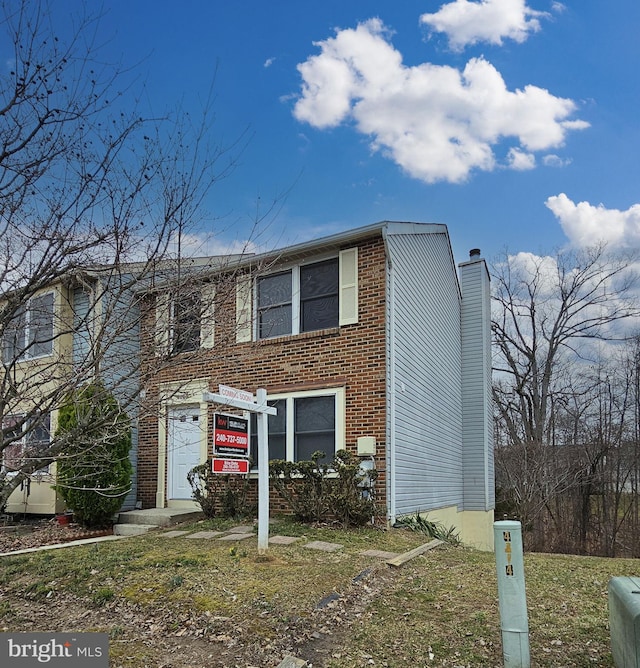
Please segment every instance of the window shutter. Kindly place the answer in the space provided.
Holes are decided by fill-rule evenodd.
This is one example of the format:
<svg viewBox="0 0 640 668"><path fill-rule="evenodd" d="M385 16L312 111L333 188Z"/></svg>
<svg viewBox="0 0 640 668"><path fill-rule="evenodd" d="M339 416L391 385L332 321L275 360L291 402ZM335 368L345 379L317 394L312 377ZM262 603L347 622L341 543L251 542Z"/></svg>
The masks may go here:
<svg viewBox="0 0 640 668"><path fill-rule="evenodd" d="M252 341L252 281L251 276L238 276L236 283L236 343L247 342Z"/></svg>
<svg viewBox="0 0 640 668"><path fill-rule="evenodd" d="M214 345L215 321L214 298L215 300L215 287L212 285L204 285L201 294L201 307L200 344L202 348L212 348Z"/></svg>
<svg viewBox="0 0 640 668"><path fill-rule="evenodd" d="M339 326L354 324L358 322L358 248L352 248L340 252L339 257Z"/></svg>
<svg viewBox="0 0 640 668"><path fill-rule="evenodd" d="M155 332L156 354L159 355L167 354L169 350L169 333L170 321L169 312L171 301L169 294L156 294L156 315Z"/></svg>

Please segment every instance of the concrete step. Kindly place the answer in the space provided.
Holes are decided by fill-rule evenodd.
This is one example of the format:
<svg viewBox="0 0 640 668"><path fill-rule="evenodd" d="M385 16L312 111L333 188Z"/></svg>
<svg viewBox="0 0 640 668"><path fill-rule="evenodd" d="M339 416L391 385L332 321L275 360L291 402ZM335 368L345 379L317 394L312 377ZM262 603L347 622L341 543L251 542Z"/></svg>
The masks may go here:
<svg viewBox="0 0 640 668"><path fill-rule="evenodd" d="M156 525L140 524L132 524L116 524L113 528L113 534L119 536L130 536L139 535L158 528Z"/></svg>
<svg viewBox="0 0 640 668"><path fill-rule="evenodd" d="M179 523L198 520L204 516L202 512L188 509L152 508L153 509L135 510L127 511L119 513L118 520L118 524L133 524L152 525L156 527L164 527L173 525Z"/></svg>

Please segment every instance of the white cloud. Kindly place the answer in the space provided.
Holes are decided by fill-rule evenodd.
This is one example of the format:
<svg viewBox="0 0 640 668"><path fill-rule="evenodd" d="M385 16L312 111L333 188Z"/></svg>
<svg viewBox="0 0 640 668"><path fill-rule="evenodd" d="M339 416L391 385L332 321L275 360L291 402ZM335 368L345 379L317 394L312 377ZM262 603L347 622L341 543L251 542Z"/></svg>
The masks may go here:
<svg viewBox="0 0 640 668"><path fill-rule="evenodd" d="M547 90L531 85L509 92L500 73L483 57L470 60L462 72L453 67L426 63L411 67L404 66L400 53L389 43L386 28L379 19L372 19L352 29L338 30L335 37L316 43L321 52L298 65L302 80L302 91L292 112L296 118L317 128L334 127L352 120L357 130L371 138L371 149L383 152L413 177L429 183L440 181L460 182L465 180L472 169L493 170L497 161L493 148L505 138L515 138L520 144L514 148L523 155L562 146L568 131L588 127L588 123L569 119L577 107L572 100L553 96ZM513 160L513 154L506 164L521 169L523 159Z"/></svg>
<svg viewBox="0 0 640 668"><path fill-rule="evenodd" d="M508 255L506 259L511 273L515 280L515 285L527 285L535 283L540 300L544 302L548 299L557 298L558 264L557 258L549 255L542 256L529 252L520 252L513 255Z"/></svg>
<svg viewBox="0 0 640 668"><path fill-rule="evenodd" d="M635 204L625 211L614 209L607 209L601 204L595 206L585 201L576 204L563 193L550 197L544 202L557 218L563 230L573 245L580 247L592 246L601 243L606 243L609 247L622 248L640 245L640 204Z"/></svg>
<svg viewBox="0 0 640 668"><path fill-rule="evenodd" d="M274 63L276 59L275 57L271 57L271 58L266 59L263 65L264 68L269 68Z"/></svg>
<svg viewBox="0 0 640 668"><path fill-rule="evenodd" d="M552 167L563 167L568 165L571 163L571 159L564 159L557 155L553 154L548 154L543 157L542 161L545 166Z"/></svg>
<svg viewBox="0 0 640 668"><path fill-rule="evenodd" d="M534 155L530 153L524 152L515 148L511 148L507 157L508 163L513 170L520 171L532 170L536 165L536 160Z"/></svg>
<svg viewBox="0 0 640 668"><path fill-rule="evenodd" d="M441 32L446 34L451 48L455 50L461 50L466 46L481 42L500 45L505 38L521 43L527 39L530 33L540 31L540 18L549 17L548 13L534 10L527 6L526 0L482 0L478 1L456 0L452 2L443 4L437 12L423 14L420 18L420 22L428 26L432 32Z"/></svg>

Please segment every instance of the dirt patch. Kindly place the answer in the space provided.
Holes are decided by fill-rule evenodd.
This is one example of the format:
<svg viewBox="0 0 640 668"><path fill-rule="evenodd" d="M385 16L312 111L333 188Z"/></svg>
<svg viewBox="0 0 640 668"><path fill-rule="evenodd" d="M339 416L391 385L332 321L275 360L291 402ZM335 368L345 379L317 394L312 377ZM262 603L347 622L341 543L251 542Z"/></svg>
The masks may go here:
<svg viewBox="0 0 640 668"><path fill-rule="evenodd" d="M370 602L392 584L394 573L381 566L356 576L346 591L338 592L328 600L320 600L311 615L291 619L276 625L270 638L256 638L236 620L201 612L178 611L167 604L154 609L118 599L97 606L86 600L53 590L44 598L26 597L11 601L11 626L25 632L34 631L107 631L110 637L110 665L114 668L124 668L128 666L153 666L159 668L253 668L275 666L288 654L302 658L315 668L321 668L339 654L355 624L361 620Z"/></svg>
<svg viewBox="0 0 640 668"><path fill-rule="evenodd" d="M257 638L237 621L207 613L177 610L168 604L154 608L119 599L96 602L61 591L54 584L46 595L29 594L10 601L9 627L23 631L108 631L110 638L110 663L114 668L146 665L161 668L193 668L200 666L211 668L241 668L278 665L284 656L291 655L303 658L316 668L324 666L339 652L352 628L362 616L369 603L389 585L393 575L384 565L357 574L346 589L319 600L311 614L292 618L275 625L270 638ZM55 518L27 518L23 521L0 524L0 553L67 542L89 536L89 532L74 524L61 526Z"/></svg>

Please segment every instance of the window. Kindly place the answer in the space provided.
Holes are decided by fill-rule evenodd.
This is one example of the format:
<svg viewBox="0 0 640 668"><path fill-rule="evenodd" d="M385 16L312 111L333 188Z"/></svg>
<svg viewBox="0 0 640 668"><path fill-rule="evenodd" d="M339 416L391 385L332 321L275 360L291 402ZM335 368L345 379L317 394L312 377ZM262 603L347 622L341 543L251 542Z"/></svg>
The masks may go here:
<svg viewBox="0 0 640 668"><path fill-rule="evenodd" d="M258 277L255 281L250 273L240 275L236 280L236 343L252 342L253 337L264 339L348 325L357 324L359 312L358 267L358 247L340 250L335 258L304 264Z"/></svg>
<svg viewBox="0 0 640 668"><path fill-rule="evenodd" d="M300 331L310 331L338 326L339 309L338 296L339 291L338 278L338 258L328 261L300 267Z"/></svg>
<svg viewBox="0 0 640 668"><path fill-rule="evenodd" d="M259 338L268 338L292 333L292 271L268 276L258 279L258 304Z"/></svg>
<svg viewBox="0 0 640 668"><path fill-rule="evenodd" d="M202 348L213 348L215 327L214 312L215 291L214 286L206 284L197 291L192 291L181 293L168 293L156 295L156 328L155 333L157 354L176 354L193 351Z"/></svg>
<svg viewBox="0 0 640 668"><path fill-rule="evenodd" d="M292 268L287 271L258 278L257 284L258 336L261 339L339 326L339 262L337 258L324 261Z"/></svg>
<svg viewBox="0 0 640 668"><path fill-rule="evenodd" d="M172 330L171 334L172 350L173 353L179 353L191 351L198 349L200 344L201 300L199 294L193 294L176 299L172 303Z"/></svg>
<svg viewBox="0 0 640 668"><path fill-rule="evenodd" d="M344 390L340 388L329 390L317 390L270 398L267 405L277 407L277 415L268 417L269 459L283 459L293 461L310 460L313 453L319 450L325 452L325 457L322 461L331 461L336 451L344 447ZM250 454L254 467L257 467L257 417L252 413L250 424Z"/></svg>
<svg viewBox="0 0 640 668"><path fill-rule="evenodd" d="M4 442L14 440L12 444L6 447L3 452L3 463L6 470L11 471L16 471L24 464L26 459L39 456L50 444L50 415L47 413L37 418L28 419L25 423L24 418L17 416L10 416L5 419L4 426Z"/></svg>
<svg viewBox="0 0 640 668"><path fill-rule="evenodd" d="M10 324L6 327L3 338L3 360L8 363L16 360L37 358L52 354L54 330L53 326L54 310L54 296L52 292L30 299L27 305L19 308Z"/></svg>
<svg viewBox="0 0 640 668"><path fill-rule="evenodd" d="M298 398L294 399L294 457L295 461L310 460L314 452L322 450L325 454L324 460L332 459L332 455L335 451L335 399L333 396Z"/></svg>

